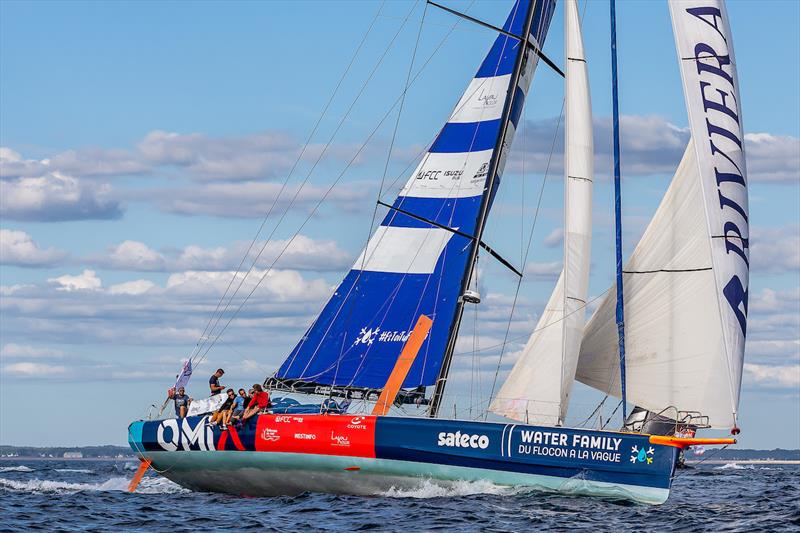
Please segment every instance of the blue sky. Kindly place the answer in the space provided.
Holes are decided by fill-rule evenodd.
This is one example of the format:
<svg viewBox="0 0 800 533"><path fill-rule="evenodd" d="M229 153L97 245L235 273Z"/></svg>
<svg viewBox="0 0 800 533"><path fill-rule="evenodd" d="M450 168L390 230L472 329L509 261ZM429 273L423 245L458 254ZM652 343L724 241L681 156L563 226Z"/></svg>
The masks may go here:
<svg viewBox="0 0 800 533"><path fill-rule="evenodd" d="M127 423L158 401L200 334L231 275L379 6L378 2L5 2L0 3L0 162L3 189L0 210L0 442L11 444L123 444ZM752 251L750 322L741 410L742 446L800 447L800 72L798 68L800 3L738 1L728 2L740 78L750 180ZM213 351L189 390L201 394L205 374L224 365L230 384L258 383L280 364L360 250L366 238L394 124L392 114L302 233L304 239L281 262ZM626 254L631 251L665 189L688 139L686 114L666 3L618 2ZM408 1L387 2L289 185L299 184L396 31L399 35L299 197L299 202L276 230L268 254L292 236L322 192L333 181L402 90L423 8ZM491 31L460 22L410 88L388 169L385 200L396 193L416 155L441 127L494 37ZM517 265L535 204L562 99L562 80L540 65L486 238ZM608 181L610 92L607 3L589 2L583 25L596 126L597 175L591 295L601 294L613 281L612 188ZM535 322L560 268L561 154L557 146L535 229L522 303L511 325L515 353ZM485 315L477 335L481 347L502 341L514 280L494 263L480 262ZM454 18L428 8L414 71L452 28ZM472 371L472 326L462 329L463 352L454 367L455 394L468 394ZM451 6L499 25L510 1L448 2ZM561 13L558 9L545 46L548 55L563 65ZM485 350L477 364L484 388L497 363L497 351ZM576 417L591 410L595 396L579 389L573 410ZM77 413L88 413L92 424L76 424ZM70 416L53 405L69 405Z"/></svg>

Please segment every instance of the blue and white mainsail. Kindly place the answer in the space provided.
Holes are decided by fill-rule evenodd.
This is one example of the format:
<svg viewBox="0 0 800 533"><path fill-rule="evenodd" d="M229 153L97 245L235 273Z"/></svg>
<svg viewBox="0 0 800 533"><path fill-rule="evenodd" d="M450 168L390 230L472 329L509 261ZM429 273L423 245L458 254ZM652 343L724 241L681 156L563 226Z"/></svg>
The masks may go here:
<svg viewBox="0 0 800 533"><path fill-rule="evenodd" d="M500 34L449 119L394 202L392 207L347 275L317 318L277 372L275 378L327 385L366 388L383 387L419 315L424 314L433 319L433 326L404 382L403 387L428 386L436 382L444 356L470 254L471 237L475 232L484 195L493 200L499 180L495 180L493 190L487 190L487 175L503 124L502 116L507 97L515 94L505 141L510 145L538 59L538 55L530 54L513 93L510 86L519 46L524 46L517 38ZM506 32L521 36L530 3L534 1L530 40L538 49L543 45L555 6L555 0L517 0L503 27ZM498 166L498 175L503 171L502 159Z"/></svg>

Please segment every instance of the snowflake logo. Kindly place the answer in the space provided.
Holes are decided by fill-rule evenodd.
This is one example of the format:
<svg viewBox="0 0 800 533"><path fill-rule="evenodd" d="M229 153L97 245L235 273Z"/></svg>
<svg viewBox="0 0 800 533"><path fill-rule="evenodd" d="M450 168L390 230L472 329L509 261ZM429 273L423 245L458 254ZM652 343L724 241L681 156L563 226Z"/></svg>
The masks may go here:
<svg viewBox="0 0 800 533"><path fill-rule="evenodd" d="M377 327L373 329L362 328L358 336L353 344L355 346L361 344L372 345L381 328Z"/></svg>
<svg viewBox="0 0 800 533"><path fill-rule="evenodd" d="M652 464L653 460L654 451L655 451L653 447L649 447L648 449L643 448L639 449L635 444L631 449L631 454L630 460L632 464L641 463Z"/></svg>

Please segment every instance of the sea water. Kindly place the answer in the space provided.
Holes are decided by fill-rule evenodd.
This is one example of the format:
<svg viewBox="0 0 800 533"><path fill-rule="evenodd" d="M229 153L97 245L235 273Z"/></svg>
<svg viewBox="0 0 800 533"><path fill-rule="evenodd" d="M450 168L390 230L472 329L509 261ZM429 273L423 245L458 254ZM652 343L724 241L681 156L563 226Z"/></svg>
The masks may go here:
<svg viewBox="0 0 800 533"><path fill-rule="evenodd" d="M247 530L291 532L298 531L531 531L554 530L618 531L800 531L800 465L705 465L678 472L670 499L661 507L619 501L574 497L496 486L486 482L459 483L446 489L424 480L412 490L391 490L379 496L364 497L305 494L297 497L251 498L190 492L163 478L148 472L135 495L124 492L138 464L134 461L1 460L0 466L0 531L24 531L34 529L46 531L194 531Z"/></svg>

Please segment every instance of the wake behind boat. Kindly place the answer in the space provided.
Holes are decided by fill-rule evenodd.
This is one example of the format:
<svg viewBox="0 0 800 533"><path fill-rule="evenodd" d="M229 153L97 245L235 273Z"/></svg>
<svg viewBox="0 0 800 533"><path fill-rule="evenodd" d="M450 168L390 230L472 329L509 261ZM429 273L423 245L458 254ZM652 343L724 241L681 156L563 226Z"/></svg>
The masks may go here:
<svg viewBox="0 0 800 533"><path fill-rule="evenodd" d="M694 433L702 428L729 428L735 434L746 325L748 269L747 193L736 70L726 10L720 0L688 0L669 3L693 136L667 193L628 263L622 268L619 211L617 215L617 291L609 291L587 325L585 321L590 263L593 166L592 120L587 69L576 1L565 1L565 67L563 72L542 52L556 1L516 0L503 28L494 28L499 34L449 119L392 204L380 202L389 211L334 294L278 370L263 383L276 397L319 396L327 400L299 410L277 406L224 430L208 422L212 404L198 416L133 422L128 439L143 461L139 477L150 464L164 476L190 489L252 495L294 494L306 491L373 494L430 480L444 485L465 480L486 480L496 484L660 503L666 500L681 450L694 444L732 444L734 439L700 439ZM465 306L480 304L473 274L481 250L521 276L518 270L483 241L483 234L534 73L540 61L565 77L565 144L564 269L531 337L502 387L490 399L489 410L509 422L443 419L442 402ZM622 430L563 428L575 379L620 400L624 423ZM619 185L618 131L615 126L616 179ZM397 406L411 408L422 417L403 416ZM628 401L637 407L627 417ZM615 36L612 0L612 44Z"/></svg>

